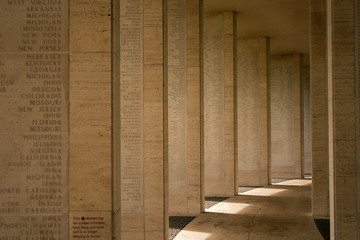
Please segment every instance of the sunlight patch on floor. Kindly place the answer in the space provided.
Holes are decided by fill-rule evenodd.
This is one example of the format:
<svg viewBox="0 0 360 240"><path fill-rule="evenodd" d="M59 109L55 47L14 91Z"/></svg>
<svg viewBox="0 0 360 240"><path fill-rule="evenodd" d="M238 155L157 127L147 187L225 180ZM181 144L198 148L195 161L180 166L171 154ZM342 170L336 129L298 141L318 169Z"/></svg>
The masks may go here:
<svg viewBox="0 0 360 240"><path fill-rule="evenodd" d="M289 180L276 183L272 184L274 185L281 186L310 186L311 184L311 180L309 179L296 179L292 180Z"/></svg>
<svg viewBox="0 0 360 240"><path fill-rule="evenodd" d="M211 233L201 232L185 230L182 230L174 239L174 240L178 239L182 239L205 240L210 239L211 235L212 235Z"/></svg>
<svg viewBox="0 0 360 240"><path fill-rule="evenodd" d="M239 193L240 197L242 195L259 196L272 196L276 194L278 194L282 192L286 191L286 189L270 188L262 187L264 188L259 188L251 190L245 192Z"/></svg>
<svg viewBox="0 0 360 240"><path fill-rule="evenodd" d="M226 240L230 239L245 240L278 240L283 239L302 240L306 239L319 240L323 239L316 226L313 220L311 212L311 187L311 180L303 179L295 180L281 180L276 184L269 186L257 188L249 187L239 187L239 196L235 196L227 199L208 209L205 213L198 216L181 231L174 240Z"/></svg>
<svg viewBox="0 0 360 240"><path fill-rule="evenodd" d="M250 204L241 203L231 202L221 202L210 208L205 211L207 212L216 213L233 214L237 214L239 213L246 208L250 206Z"/></svg>

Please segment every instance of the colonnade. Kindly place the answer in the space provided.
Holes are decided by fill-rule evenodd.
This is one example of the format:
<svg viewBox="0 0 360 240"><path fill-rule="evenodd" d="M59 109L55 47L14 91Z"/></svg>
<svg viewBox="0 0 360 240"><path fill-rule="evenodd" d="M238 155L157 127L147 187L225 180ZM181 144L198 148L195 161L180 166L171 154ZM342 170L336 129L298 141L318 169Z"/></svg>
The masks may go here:
<svg viewBox="0 0 360 240"><path fill-rule="evenodd" d="M60 162L61 181L58 186L62 200L57 213L47 212L50 217L58 217L59 229L52 234L58 239L79 239L93 233L93 239L167 239L169 216L195 216L204 212L204 197L236 196L238 186L265 186L278 179L301 178L312 173L313 189L313 217L330 219L332 239L360 239L360 225L359 88L358 37L359 15L358 0L310 0L310 66L304 66L303 54L294 52L270 56L271 36L242 39L237 36L237 13L229 11L225 12L204 13L202 0L116 0L96 1L58 1L59 9L68 9L61 18L62 22L59 32L68 46L52 52L68 58L68 65L60 66L62 93L63 128L58 134L69 141L59 143L60 152L65 154ZM8 182L0 186L5 199L11 196L19 202L26 198L31 185L45 183L27 176L34 168L17 165L23 174L18 178L17 195L7 192ZM19 214L1 214L0 220L23 223L24 229L39 225L31 225L25 216L42 216L49 209L39 204L39 212L19 208ZM43 51L23 47L16 50L19 56L42 55ZM3 128L0 134L4 138L24 134ZM11 46L1 45L1 55L7 56L15 53ZM16 232L3 227L0 236L16 237ZM19 15L35 9L23 3L19 5ZM17 158L16 147L1 155ZM2 102L9 101L15 94L1 94ZM19 81L16 91L22 92L27 85ZM1 33L0 41L12 42ZM96 232L90 232L81 225L91 226ZM35 152L30 145L21 150ZM14 71L9 68L8 75L15 78ZM38 203L32 196L29 200L34 206ZM1 60L0 67L6 67L8 62ZM1 118L1 122L9 122L7 118ZM28 232L28 237L39 233ZM28 136L49 133L32 133Z"/></svg>

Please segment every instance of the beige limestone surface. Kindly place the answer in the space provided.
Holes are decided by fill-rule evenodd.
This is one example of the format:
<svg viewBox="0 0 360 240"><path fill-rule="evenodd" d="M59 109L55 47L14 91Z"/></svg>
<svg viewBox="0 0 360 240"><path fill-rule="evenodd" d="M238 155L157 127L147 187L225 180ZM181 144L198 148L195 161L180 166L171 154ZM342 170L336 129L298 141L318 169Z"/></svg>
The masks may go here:
<svg viewBox="0 0 360 240"><path fill-rule="evenodd" d="M201 155L201 110L200 67L200 22L202 18L202 14L201 7L202 1L196 0L186 0L187 20L186 19L187 32L187 49L186 47L187 55L187 113L187 139L188 147L187 151L188 167L188 177L189 181L188 186L188 211L189 215L198 214L202 211L203 205L203 197L201 183L202 176Z"/></svg>
<svg viewBox="0 0 360 240"><path fill-rule="evenodd" d="M234 195L235 176L234 175L235 163L234 108L234 70L235 66L234 57L234 34L233 30L236 19L236 15L232 12L222 12L204 17L204 93L203 97L204 101L204 165L205 196L230 196Z"/></svg>
<svg viewBox="0 0 360 240"><path fill-rule="evenodd" d="M68 167L69 134L68 113L69 96L68 37L68 1L58 1L54 3L51 9L41 8L39 1L0 1L0 19L2 23L0 29L0 155L0 238L9 239L30 239L51 238L66 239L68 235L68 212L69 208Z"/></svg>
<svg viewBox="0 0 360 240"><path fill-rule="evenodd" d="M311 120L310 97L310 68L302 66L301 73L301 104L302 108L301 109L302 115L301 120L302 118L302 162L303 166L302 168L304 176L309 176L312 172L312 158L311 125Z"/></svg>
<svg viewBox="0 0 360 240"><path fill-rule="evenodd" d="M113 231L115 239L163 239L166 233L165 203L164 168L164 82L163 75L164 71L163 50L164 45L163 32L163 2L156 0L130 1L125 0L116 3L114 7L115 26L114 33L115 43L114 48L115 52L114 59L114 102L113 108L114 132L113 147L114 151L113 174L114 179L113 218Z"/></svg>
<svg viewBox="0 0 360 240"><path fill-rule="evenodd" d="M106 211L96 211L74 212L74 211L70 214L69 218L71 234L69 239L75 240L80 239L90 239L97 240L110 239L112 238L111 223L112 223L111 218L112 216L110 211L104 212Z"/></svg>
<svg viewBox="0 0 360 240"><path fill-rule="evenodd" d="M275 185L266 187L258 188L241 193L240 196L232 197L208 209L207 212L199 216L184 228L175 238L175 240L226 240L231 239L248 240L256 239L277 240L281 239L292 240L302 240L306 239L319 240L323 239L316 227L311 214L311 180L291 180L289 181L281 182Z"/></svg>
<svg viewBox="0 0 360 240"><path fill-rule="evenodd" d="M286 55L272 56L270 64L270 80L271 130L271 174L272 178L301 178L302 169L301 154L301 133L300 110L300 54L292 54Z"/></svg>
<svg viewBox="0 0 360 240"><path fill-rule="evenodd" d="M67 52L69 49L68 15L69 5L69 0L61 1L55 1L49 8L40 1L9 0L11 1L1 1L0 18L2 24L1 28L0 47L0 52Z"/></svg>
<svg viewBox="0 0 360 240"><path fill-rule="evenodd" d="M111 141L111 1L96 1L69 1L70 12L69 46L70 50L69 99L70 104L69 117L70 144L69 149L69 169L70 205L69 220L71 224L70 239L80 239L84 236L94 234L93 239L104 239L111 235L110 227L111 223L112 198ZM84 221L90 221L94 228L94 233L84 229L82 234L74 226L74 222L81 221L75 219L83 217L89 219L104 218L101 224L96 224L89 220ZM78 233L82 237L75 237Z"/></svg>
<svg viewBox="0 0 360 240"><path fill-rule="evenodd" d="M164 109L164 91L163 87L164 81L163 77L164 67L163 50L164 46L163 33L163 1L159 0L144 0L144 11L143 15L144 25L144 49L144 99L144 194L144 204L143 227L144 235L140 239L153 240L162 239L166 235L168 218L166 216L165 202L164 193L165 189L164 184L164 146ZM136 238L130 238L131 240Z"/></svg>
<svg viewBox="0 0 360 240"><path fill-rule="evenodd" d="M269 60L269 38L251 38L249 39L242 39L238 40L237 53L237 129L237 148L238 162L237 177L239 186L260 186L267 185L269 181L269 168L268 121L268 113L269 109L268 102L268 82L269 74L268 70Z"/></svg>
<svg viewBox="0 0 360 240"><path fill-rule="evenodd" d="M175 0L171 1L167 1L167 34L166 38L167 44L167 104L166 108L167 130L167 139L169 175L169 215L173 216L190 215L196 215L201 212L200 165L200 69L199 23L200 17L198 0Z"/></svg>
<svg viewBox="0 0 360 240"><path fill-rule="evenodd" d="M359 71L360 67L359 56L359 48L360 44L359 33L360 14L359 1L354 0L344 1L331 0L326 7L327 11L327 50L328 64L327 73L328 79L329 139L329 176L330 198L330 211L331 223L330 227L331 239L360 239L360 172L359 137L360 123L359 119L360 113L360 86Z"/></svg>
<svg viewBox="0 0 360 240"><path fill-rule="evenodd" d="M310 29L311 35L310 44L311 50L310 61L311 105L311 122L312 166L312 173L313 189L312 193L313 205L313 214L315 218L329 218L329 188L328 165L329 167L327 148L328 150L328 118L327 95L326 62L326 17L325 13L326 5L326 0L310 0L310 7L311 12L310 19Z"/></svg>
<svg viewBox="0 0 360 240"><path fill-rule="evenodd" d="M187 149L187 108L186 93L187 89L186 46L186 1L168 1L168 15L167 24L168 28L167 39L167 46L168 50L167 59L167 83L168 88L167 95L168 103L167 107L168 121L168 146L169 176L169 214L174 216L187 215L188 209L188 172Z"/></svg>

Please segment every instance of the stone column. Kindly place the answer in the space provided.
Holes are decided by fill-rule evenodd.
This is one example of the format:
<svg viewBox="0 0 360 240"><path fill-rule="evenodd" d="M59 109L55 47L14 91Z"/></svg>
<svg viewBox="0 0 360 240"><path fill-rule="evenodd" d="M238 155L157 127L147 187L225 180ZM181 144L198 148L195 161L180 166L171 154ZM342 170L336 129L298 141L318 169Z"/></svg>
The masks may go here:
<svg viewBox="0 0 360 240"><path fill-rule="evenodd" d="M201 190L201 140L201 98L200 65L200 19L202 19L202 9L201 11L202 0L187 0L187 8L186 6L187 16L186 22L187 30L187 35L186 39L187 43L187 111L187 136L188 148L187 152L188 166L188 199L189 203L188 210L188 215L198 214L203 208L203 200Z"/></svg>
<svg viewBox="0 0 360 240"><path fill-rule="evenodd" d="M302 131L301 129L302 135L302 156L303 172L302 177L311 176L312 170L312 159L311 136L311 123L310 112L311 112L310 105L310 66L302 66L301 75L301 107Z"/></svg>
<svg viewBox="0 0 360 240"><path fill-rule="evenodd" d="M169 172L169 215L174 216L194 216L200 214L201 210L200 170L200 44L199 25L200 15L199 0L169 0L167 3L167 32L166 36L167 46L167 98L168 104L167 108L168 150Z"/></svg>
<svg viewBox="0 0 360 240"><path fill-rule="evenodd" d="M114 60L114 129L114 162L113 166L114 172L114 230L116 239L126 240L143 239L165 239L167 229L166 222L164 174L164 125L163 64L163 0L144 0L138 1L122 0L114 5L115 16L114 25L114 49L115 53Z"/></svg>
<svg viewBox="0 0 360 240"><path fill-rule="evenodd" d="M269 184L269 154L268 141L268 81L269 75L268 71L269 57L269 38L255 38L251 39L242 39L238 41L237 62L237 110L238 166L238 186L263 186Z"/></svg>
<svg viewBox="0 0 360 240"><path fill-rule="evenodd" d="M70 196L70 239L76 239L93 234L81 226L93 226L96 231L93 235L104 239L111 238L112 198L111 130L111 0L105 1L95 1L91 4L83 1L70 1L70 89L69 93L70 105L70 162L69 166ZM104 229L97 225L103 225Z"/></svg>
<svg viewBox="0 0 360 240"><path fill-rule="evenodd" d="M300 80L301 58L300 54L294 54L290 55L271 56L271 77L270 81L271 97L271 173L273 179L278 179L301 178L302 169L301 156L301 132L300 109Z"/></svg>
<svg viewBox="0 0 360 240"><path fill-rule="evenodd" d="M312 140L312 205L314 218L329 218L329 192L328 169L328 122L327 115L328 113L327 106L326 51L326 16L325 14L326 0L310 0L310 32L311 36L310 45L310 79L311 84L310 88L311 94L311 124L312 130L311 134Z"/></svg>
<svg viewBox="0 0 360 240"><path fill-rule="evenodd" d="M342 1L336 0L329 0L327 7L327 18L328 68L329 138L329 166L331 239L360 239L360 156L359 152L360 134L360 123L359 116L360 96L359 71L360 67L359 60L359 12L359 1L355 0Z"/></svg>
<svg viewBox="0 0 360 240"><path fill-rule="evenodd" d="M236 14L232 12L225 12L207 16L204 20L204 92L203 100L204 102L204 153L205 175L205 196L233 196L234 192L235 178L234 174L235 164L235 145L234 106L234 69L236 66L234 59L236 40L236 35L234 29L236 21Z"/></svg>

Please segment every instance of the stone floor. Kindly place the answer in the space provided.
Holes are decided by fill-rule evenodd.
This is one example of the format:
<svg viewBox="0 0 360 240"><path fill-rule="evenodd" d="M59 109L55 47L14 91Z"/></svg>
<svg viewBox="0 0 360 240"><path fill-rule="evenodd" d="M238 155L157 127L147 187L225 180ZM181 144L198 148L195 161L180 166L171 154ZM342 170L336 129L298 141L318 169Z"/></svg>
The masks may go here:
<svg viewBox="0 0 360 240"><path fill-rule="evenodd" d="M175 238L175 240L230 240L228 239L251 240L257 239L262 240L323 240L318 230L311 215L311 180L290 180L277 183L271 186L252 189L243 192L238 196L230 198L210 208L203 214L199 216L186 226Z"/></svg>
<svg viewBox="0 0 360 240"><path fill-rule="evenodd" d="M196 217L186 216L170 216L169 219L169 240L173 240L178 233L189 223ZM229 198L227 197L206 197L205 200L205 209L207 209Z"/></svg>

